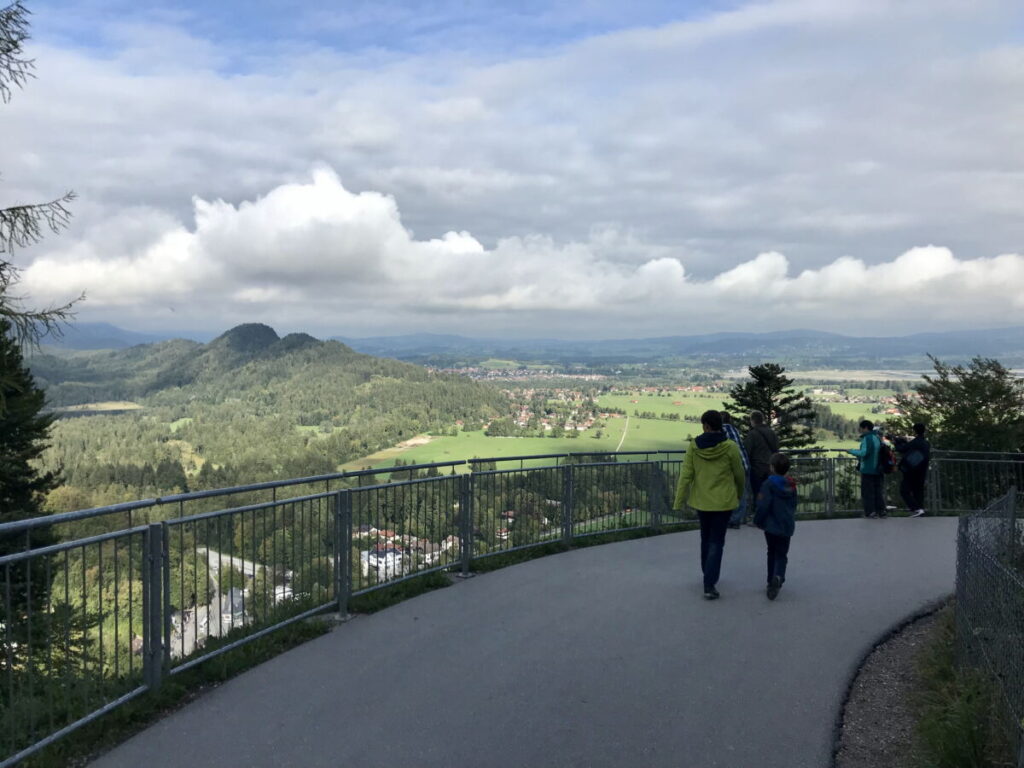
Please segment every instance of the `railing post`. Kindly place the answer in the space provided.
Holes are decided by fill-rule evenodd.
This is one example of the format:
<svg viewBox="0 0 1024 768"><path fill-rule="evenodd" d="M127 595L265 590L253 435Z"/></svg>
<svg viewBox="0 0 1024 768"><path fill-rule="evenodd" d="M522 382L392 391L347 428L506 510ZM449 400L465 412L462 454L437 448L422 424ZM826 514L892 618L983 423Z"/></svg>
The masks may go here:
<svg viewBox="0 0 1024 768"><path fill-rule="evenodd" d="M1017 518L1016 507L1017 487L1013 484L1008 491L1008 511L1009 534L1008 551L1008 562L1011 568L1016 566L1017 528Z"/></svg>
<svg viewBox="0 0 1024 768"><path fill-rule="evenodd" d="M836 461L834 457L828 457L824 458L825 466L826 494L825 515L830 518L836 515Z"/></svg>
<svg viewBox="0 0 1024 768"><path fill-rule="evenodd" d="M661 499L659 478L660 466L655 462L650 462L647 464L648 472L648 509L650 525L655 532L660 532L661 528Z"/></svg>
<svg viewBox="0 0 1024 768"><path fill-rule="evenodd" d="M944 464L943 460L939 459L931 462L930 471L931 477L932 499L934 504L933 508L936 514L943 514L945 510L943 505L942 484L943 473L942 468Z"/></svg>
<svg viewBox="0 0 1024 768"><path fill-rule="evenodd" d="M162 617L164 602L163 576L164 570L164 526L159 523L149 524L144 534L143 581L143 668L144 682L151 691L160 687L163 671L164 624Z"/></svg>
<svg viewBox="0 0 1024 768"><path fill-rule="evenodd" d="M461 574L464 578L469 576L472 557L473 488L474 480L472 471L459 477L459 503L460 523L459 527L461 568Z"/></svg>
<svg viewBox="0 0 1024 768"><path fill-rule="evenodd" d="M352 501L351 492L347 490L341 490L335 496L335 524L334 528L335 548L335 592L339 615L343 617L348 616L348 605L351 594L351 568L352 532Z"/></svg>
<svg viewBox="0 0 1024 768"><path fill-rule="evenodd" d="M563 537L563 544L567 547L571 547L573 538L573 508L574 486L574 465L566 463L563 467L562 521Z"/></svg>

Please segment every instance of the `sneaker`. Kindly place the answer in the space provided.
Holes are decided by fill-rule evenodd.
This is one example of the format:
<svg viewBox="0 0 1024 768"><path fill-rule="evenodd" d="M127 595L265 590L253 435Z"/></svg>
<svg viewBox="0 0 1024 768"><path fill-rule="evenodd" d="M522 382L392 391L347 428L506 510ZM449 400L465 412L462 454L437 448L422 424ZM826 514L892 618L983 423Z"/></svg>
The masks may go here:
<svg viewBox="0 0 1024 768"><path fill-rule="evenodd" d="M782 585L782 581L778 575L775 575L767 587L766 594L769 600L775 600L778 595Z"/></svg>
<svg viewBox="0 0 1024 768"><path fill-rule="evenodd" d="M926 515L926 511L922 509L918 509L909 515L909 517L914 518L922 517Z"/></svg>
<svg viewBox="0 0 1024 768"><path fill-rule="evenodd" d="M714 600L719 598L720 594L716 588L712 587L705 590L703 594L704 599L709 600Z"/></svg>

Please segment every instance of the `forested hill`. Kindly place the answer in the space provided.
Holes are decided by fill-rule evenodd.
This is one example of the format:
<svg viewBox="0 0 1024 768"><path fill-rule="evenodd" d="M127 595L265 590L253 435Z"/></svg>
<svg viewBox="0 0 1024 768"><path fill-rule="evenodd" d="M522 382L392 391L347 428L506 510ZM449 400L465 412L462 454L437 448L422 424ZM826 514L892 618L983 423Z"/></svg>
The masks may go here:
<svg viewBox="0 0 1024 768"><path fill-rule="evenodd" d="M54 426L46 467L62 467L65 483L50 505L54 511L168 492L335 471L339 465L425 432L446 433L455 429L456 422L484 422L508 409L504 396L494 388L462 377L441 375L412 364L357 353L338 341L320 341L304 333L281 337L268 325L248 324L234 328L206 345L180 339L117 350L35 355L29 362L37 381L47 391L48 407L64 415L87 413L89 418L60 418ZM116 415L102 415L104 407L116 410Z"/></svg>

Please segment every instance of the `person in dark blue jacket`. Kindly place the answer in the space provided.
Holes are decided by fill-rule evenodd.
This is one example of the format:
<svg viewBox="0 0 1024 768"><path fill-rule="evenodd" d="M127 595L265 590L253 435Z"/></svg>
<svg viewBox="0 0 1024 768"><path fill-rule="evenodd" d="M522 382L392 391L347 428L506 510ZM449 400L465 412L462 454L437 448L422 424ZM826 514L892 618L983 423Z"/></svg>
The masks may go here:
<svg viewBox="0 0 1024 768"><path fill-rule="evenodd" d="M770 458L771 475L762 484L757 497L754 525L764 530L767 547L767 598L775 601L785 580L790 541L795 529L795 517L798 498L795 479L786 475L790 467L790 459L784 453L774 453Z"/></svg>

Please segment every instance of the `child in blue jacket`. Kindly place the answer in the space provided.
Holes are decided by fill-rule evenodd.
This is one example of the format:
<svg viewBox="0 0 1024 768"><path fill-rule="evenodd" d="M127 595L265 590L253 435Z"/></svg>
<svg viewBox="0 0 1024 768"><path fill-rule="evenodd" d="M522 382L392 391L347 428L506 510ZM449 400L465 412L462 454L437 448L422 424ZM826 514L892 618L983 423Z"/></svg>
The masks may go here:
<svg viewBox="0 0 1024 768"><path fill-rule="evenodd" d="M790 460L784 453L774 453L770 459L771 475L766 479L758 492L754 524L764 530L767 547L767 598L775 600L785 580L790 541L795 529L795 518L797 502L796 481L786 474L790 467Z"/></svg>

